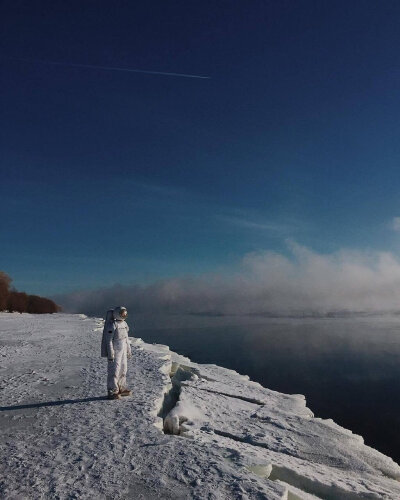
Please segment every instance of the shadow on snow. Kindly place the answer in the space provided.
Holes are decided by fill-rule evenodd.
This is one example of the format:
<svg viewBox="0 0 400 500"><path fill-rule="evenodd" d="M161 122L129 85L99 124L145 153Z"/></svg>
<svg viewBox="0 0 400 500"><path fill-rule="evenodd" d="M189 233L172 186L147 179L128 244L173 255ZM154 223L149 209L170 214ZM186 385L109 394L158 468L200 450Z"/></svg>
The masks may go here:
<svg viewBox="0 0 400 500"><path fill-rule="evenodd" d="M70 404L83 403L108 400L107 396L98 396L96 397L92 397L76 399L70 399L54 401L42 402L35 403L10 406L0 406L0 412L26 409L48 407L65 405Z"/></svg>

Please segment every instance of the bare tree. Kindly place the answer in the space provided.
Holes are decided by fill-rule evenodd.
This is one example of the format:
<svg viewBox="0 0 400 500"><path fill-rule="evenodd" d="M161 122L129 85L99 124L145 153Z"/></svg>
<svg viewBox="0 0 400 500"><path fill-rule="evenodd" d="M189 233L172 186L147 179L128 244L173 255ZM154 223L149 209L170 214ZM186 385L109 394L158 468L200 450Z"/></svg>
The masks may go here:
<svg viewBox="0 0 400 500"><path fill-rule="evenodd" d="M27 294L23 292L11 291L8 296L7 303L7 308L9 312L18 312L22 313L27 311L28 299Z"/></svg>
<svg viewBox="0 0 400 500"><path fill-rule="evenodd" d="M42 297L34 295L29 295L28 298L27 308L27 312L32 313L40 314L49 313L54 313L60 311L60 307L56 303L49 299Z"/></svg>
<svg viewBox="0 0 400 500"><path fill-rule="evenodd" d="M11 279L5 272L0 271L0 311L6 310L7 306L7 300L9 293L9 287L12 280Z"/></svg>
<svg viewBox="0 0 400 500"><path fill-rule="evenodd" d="M0 270L0 311L8 310L10 312L27 312L35 314L52 313L60 311L62 309L53 301L46 298L34 295L28 295L24 292L19 292L14 289L10 289L10 285L13 280L4 272Z"/></svg>

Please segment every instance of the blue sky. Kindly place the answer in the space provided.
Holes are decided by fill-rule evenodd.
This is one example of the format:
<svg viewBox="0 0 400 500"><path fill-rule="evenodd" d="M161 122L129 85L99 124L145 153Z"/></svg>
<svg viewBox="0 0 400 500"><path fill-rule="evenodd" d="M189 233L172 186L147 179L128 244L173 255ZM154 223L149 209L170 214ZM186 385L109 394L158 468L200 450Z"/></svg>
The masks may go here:
<svg viewBox="0 0 400 500"><path fill-rule="evenodd" d="M0 13L2 37L0 41L1 168L0 268L9 273L18 289L47 294L120 283L149 283L160 278L234 269L246 253L267 249L286 254L288 238L324 254L347 248L389 251L399 256L399 232L393 230L392 219L400 215L400 144L399 140L400 10L399 2L353 1L217 2L197 1L97 2L2 2ZM71 63L204 75L211 79L192 79L67 66ZM65 63L58 66L38 61Z"/></svg>

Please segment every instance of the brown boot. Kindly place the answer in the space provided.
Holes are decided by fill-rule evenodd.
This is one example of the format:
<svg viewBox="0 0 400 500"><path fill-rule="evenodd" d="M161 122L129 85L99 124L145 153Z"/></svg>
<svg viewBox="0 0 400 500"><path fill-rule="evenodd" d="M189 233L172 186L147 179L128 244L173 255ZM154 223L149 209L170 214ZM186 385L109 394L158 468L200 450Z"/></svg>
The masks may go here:
<svg viewBox="0 0 400 500"><path fill-rule="evenodd" d="M118 393L122 396L130 396L132 393L132 391L128 389L125 389L119 392L121 393Z"/></svg>
<svg viewBox="0 0 400 500"><path fill-rule="evenodd" d="M109 400L113 400L120 399L121 397L119 393L108 393L108 398Z"/></svg>

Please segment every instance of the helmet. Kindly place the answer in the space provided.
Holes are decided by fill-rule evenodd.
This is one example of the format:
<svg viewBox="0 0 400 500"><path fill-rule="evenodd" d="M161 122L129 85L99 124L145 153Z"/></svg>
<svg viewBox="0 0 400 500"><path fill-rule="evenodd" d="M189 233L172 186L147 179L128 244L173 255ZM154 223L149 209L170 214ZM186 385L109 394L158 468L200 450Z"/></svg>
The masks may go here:
<svg viewBox="0 0 400 500"><path fill-rule="evenodd" d="M115 308L113 312L114 318L114 319L119 320L124 320L126 319L128 315L127 310L126 308L122 306L119 306Z"/></svg>

